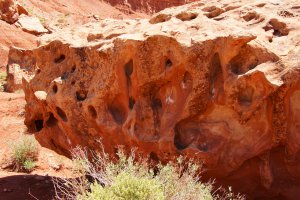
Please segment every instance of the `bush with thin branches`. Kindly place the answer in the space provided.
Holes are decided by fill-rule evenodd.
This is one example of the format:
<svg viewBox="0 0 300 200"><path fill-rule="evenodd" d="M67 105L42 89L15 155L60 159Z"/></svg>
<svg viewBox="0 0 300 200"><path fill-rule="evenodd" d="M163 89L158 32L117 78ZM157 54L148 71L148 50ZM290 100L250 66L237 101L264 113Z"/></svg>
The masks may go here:
<svg viewBox="0 0 300 200"><path fill-rule="evenodd" d="M149 160L137 157L134 150L128 157L121 148L117 154L118 158L115 162L104 152L99 153L89 152L80 148L76 148L73 153L74 157L74 175L78 178L65 179L57 178L53 179L55 187L56 195L56 199L97 200L184 200L196 200L200 199L204 200L223 199L243 199L242 196L234 195L230 192L220 196L214 193L212 183L203 184L198 177L200 169L200 165L194 162L185 160L180 156L176 163L169 163L165 165L159 164L154 165L149 165Z"/></svg>

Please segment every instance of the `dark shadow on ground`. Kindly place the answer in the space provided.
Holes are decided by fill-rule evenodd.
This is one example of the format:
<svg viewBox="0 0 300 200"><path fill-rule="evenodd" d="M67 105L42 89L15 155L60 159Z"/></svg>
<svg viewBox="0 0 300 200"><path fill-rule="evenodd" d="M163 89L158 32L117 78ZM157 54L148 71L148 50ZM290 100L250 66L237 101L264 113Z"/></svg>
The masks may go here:
<svg viewBox="0 0 300 200"><path fill-rule="evenodd" d="M53 184L52 179L50 176L28 175L13 175L15 176L11 176L0 178L0 200L37 200L35 199L44 200L50 200L54 199L55 193L54 187Z"/></svg>

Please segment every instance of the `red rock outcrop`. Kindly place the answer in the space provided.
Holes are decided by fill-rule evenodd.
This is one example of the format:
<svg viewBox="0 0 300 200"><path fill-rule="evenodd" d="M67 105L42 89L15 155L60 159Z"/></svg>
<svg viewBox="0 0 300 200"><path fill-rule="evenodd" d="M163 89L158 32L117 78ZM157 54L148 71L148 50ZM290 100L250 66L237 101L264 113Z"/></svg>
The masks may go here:
<svg viewBox="0 0 300 200"><path fill-rule="evenodd" d="M28 13L25 8L20 5L14 0L1 0L0 3L0 20L6 21L6 22L11 24L15 23L18 19L18 17L22 14L28 15Z"/></svg>
<svg viewBox="0 0 300 200"><path fill-rule="evenodd" d="M299 134L300 114L300 42L300 7L296 2L286 1L250 2L245 0L227 4L214 1L203 1L165 10L155 15L150 19L128 20L118 20L108 19L44 36L39 48L31 50L14 49L10 53L9 63L27 67L27 76L23 80L27 103L25 123L42 145L65 155L69 155L69 150L79 145L88 147L95 150L100 149L100 139L108 153L114 154L118 145L124 145L127 150L137 147L147 156L155 160L170 160L180 155L202 160L204 164L204 177L216 177L218 181L233 186L234 190L242 192L253 198L263 198L298 199L300 184L299 178L300 166L299 156L300 142Z"/></svg>

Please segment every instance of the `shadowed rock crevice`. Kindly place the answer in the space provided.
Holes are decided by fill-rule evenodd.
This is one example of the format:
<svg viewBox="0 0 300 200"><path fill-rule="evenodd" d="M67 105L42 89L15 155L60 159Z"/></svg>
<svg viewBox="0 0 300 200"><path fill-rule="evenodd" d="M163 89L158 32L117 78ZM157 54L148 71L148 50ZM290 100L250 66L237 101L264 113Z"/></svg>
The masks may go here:
<svg viewBox="0 0 300 200"><path fill-rule="evenodd" d="M56 126L58 121L57 120L52 113L51 113L47 121L46 120L46 125L51 128L52 127Z"/></svg>
<svg viewBox="0 0 300 200"><path fill-rule="evenodd" d="M54 59L54 63L58 64L63 62L65 60L66 56L62 54L63 55L61 55L58 57Z"/></svg>
<svg viewBox="0 0 300 200"><path fill-rule="evenodd" d="M42 120L35 120L34 122L35 126L35 130L38 132L42 130L44 127L44 121Z"/></svg>
<svg viewBox="0 0 300 200"><path fill-rule="evenodd" d="M193 142L197 136L197 135L201 133L199 132L198 128L185 126L190 122L184 121L181 122L177 124L176 125L174 129L175 135L174 140L174 144L178 150L183 150L189 147Z"/></svg>
<svg viewBox="0 0 300 200"><path fill-rule="evenodd" d="M127 118L127 111L123 104L122 99L120 97L116 97L112 103L108 106L108 109L114 120L117 124L122 125L125 121Z"/></svg>
<svg viewBox="0 0 300 200"><path fill-rule="evenodd" d="M76 94L76 99L79 101L84 101L87 97L88 92L85 90L79 90L81 91L77 91Z"/></svg>
<svg viewBox="0 0 300 200"><path fill-rule="evenodd" d="M89 107L88 105L88 109L90 116L94 119L96 119L98 114L97 113L96 109L95 108L95 107L90 105Z"/></svg>
<svg viewBox="0 0 300 200"><path fill-rule="evenodd" d="M66 113L61 109L62 108L57 107L56 108L57 113L61 119L65 122L69 121L68 120Z"/></svg>

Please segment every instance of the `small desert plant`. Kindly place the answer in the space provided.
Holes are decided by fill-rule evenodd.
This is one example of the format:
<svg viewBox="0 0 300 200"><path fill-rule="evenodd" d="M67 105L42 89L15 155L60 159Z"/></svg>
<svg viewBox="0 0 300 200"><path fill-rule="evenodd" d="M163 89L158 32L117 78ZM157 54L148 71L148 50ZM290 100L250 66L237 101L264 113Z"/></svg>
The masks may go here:
<svg viewBox="0 0 300 200"><path fill-rule="evenodd" d="M120 148L117 154L118 159L113 162L111 158L103 151L99 153L89 152L80 148L76 148L73 153L74 159L74 176L78 178L63 179L57 178L53 179L55 187L56 195L56 199L96 200L174 200L180 199L194 200L203 199L201 200L221 199L214 194L211 182L206 184L200 182L198 177L200 166L194 162L185 160L181 157L174 163L170 163L165 165L157 164L153 166L153 164L149 165L149 160L137 157L133 151L128 157ZM223 199L242 199L242 197L233 195L222 195Z"/></svg>
<svg viewBox="0 0 300 200"><path fill-rule="evenodd" d="M12 157L12 161L14 164L16 170L19 171L25 171L29 172L32 171L35 166L35 162L37 159L39 152L39 148L38 144L34 138L33 136L25 135L21 137L18 140L12 144L12 150L11 148Z"/></svg>
<svg viewBox="0 0 300 200"><path fill-rule="evenodd" d="M0 75L0 91L4 91L6 82L7 80L7 76L6 72L1 72Z"/></svg>

